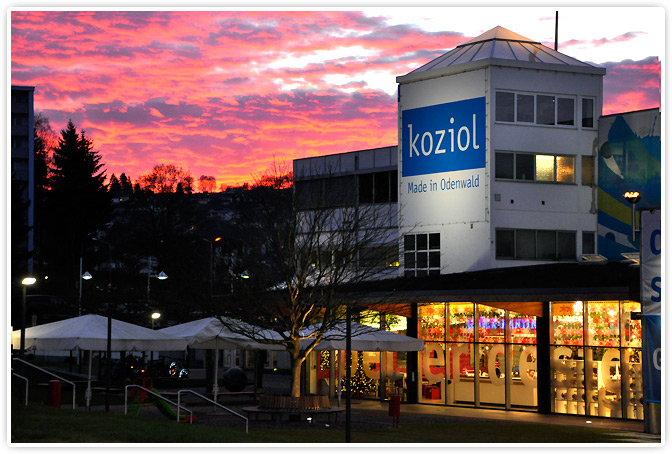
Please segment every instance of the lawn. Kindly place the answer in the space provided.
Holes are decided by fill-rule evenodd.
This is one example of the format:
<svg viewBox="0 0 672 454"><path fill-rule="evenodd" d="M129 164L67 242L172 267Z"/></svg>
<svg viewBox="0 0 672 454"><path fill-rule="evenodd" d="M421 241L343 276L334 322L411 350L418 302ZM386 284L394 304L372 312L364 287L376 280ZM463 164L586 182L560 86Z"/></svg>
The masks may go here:
<svg viewBox="0 0 672 454"><path fill-rule="evenodd" d="M285 425L280 429L255 429L251 422L248 435L244 430L209 426L196 423L192 425L165 420L127 416L102 412L88 412L63 408L59 409L38 404L27 406L13 405L11 409L11 442L36 444L43 443L108 443L153 444L164 443L213 444L232 443L236 444L265 443L281 444L286 443L345 443L345 433L342 426L334 427L316 426L312 429L300 428ZM352 432L351 441L358 444L376 444L469 443L621 443L629 441L621 437L622 433L591 428L519 423L463 423L443 424L433 423L429 424L403 424L397 429L383 429Z"/></svg>

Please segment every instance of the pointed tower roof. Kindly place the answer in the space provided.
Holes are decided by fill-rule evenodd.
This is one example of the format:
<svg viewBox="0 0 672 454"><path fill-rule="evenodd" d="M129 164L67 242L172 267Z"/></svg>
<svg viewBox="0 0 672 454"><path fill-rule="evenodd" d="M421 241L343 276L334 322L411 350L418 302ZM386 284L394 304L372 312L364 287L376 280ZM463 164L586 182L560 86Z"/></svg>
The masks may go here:
<svg viewBox="0 0 672 454"><path fill-rule="evenodd" d="M495 60L492 64L505 64L509 60L509 64L525 66L532 64L557 65L575 69L601 72L605 70L570 57L500 26L498 26L458 46L452 50L409 73L416 75L420 73L432 70L436 71L447 70L454 66L488 59Z"/></svg>

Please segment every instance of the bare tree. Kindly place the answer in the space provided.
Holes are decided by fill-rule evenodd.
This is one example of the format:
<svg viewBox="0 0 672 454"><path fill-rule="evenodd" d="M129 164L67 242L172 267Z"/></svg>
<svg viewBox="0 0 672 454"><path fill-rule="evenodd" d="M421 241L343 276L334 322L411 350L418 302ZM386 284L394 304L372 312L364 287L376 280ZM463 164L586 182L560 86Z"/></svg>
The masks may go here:
<svg viewBox="0 0 672 454"><path fill-rule="evenodd" d="M215 191L216 187L216 181L215 177L211 176L201 175L199 178L199 190L204 193L211 193Z"/></svg>
<svg viewBox="0 0 672 454"><path fill-rule="evenodd" d="M159 164L154 166L153 170L149 174L140 176L138 182L143 190L155 193L173 193L178 192L191 193L193 189L193 177L187 172L173 164Z"/></svg>
<svg viewBox="0 0 672 454"><path fill-rule="evenodd" d="M341 177L323 174L318 178L293 180L288 169L276 165L271 171L258 178L244 201L245 231L248 248L232 271L232 292L215 311L225 325L231 330L263 343L284 346L291 359L291 397L300 396L301 365L328 331L344 318L346 305L354 303L343 296L343 286L395 273L398 262L398 243L390 222L390 213L382 213L380 206L372 204L362 205L358 204L356 176ZM231 319L243 320L246 324L232 323Z"/></svg>

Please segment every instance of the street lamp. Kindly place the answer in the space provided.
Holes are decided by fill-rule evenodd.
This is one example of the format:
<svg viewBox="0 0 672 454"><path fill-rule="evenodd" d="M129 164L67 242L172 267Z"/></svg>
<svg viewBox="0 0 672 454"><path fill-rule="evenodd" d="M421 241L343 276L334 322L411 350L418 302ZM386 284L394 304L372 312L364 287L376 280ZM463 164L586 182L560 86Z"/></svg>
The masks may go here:
<svg viewBox="0 0 672 454"><path fill-rule="evenodd" d="M153 311L151 315L152 323L152 329L154 329L154 325L156 319L157 320L161 317L161 313L157 311Z"/></svg>
<svg viewBox="0 0 672 454"><path fill-rule="evenodd" d="M160 280L164 280L169 278L168 277L162 270L160 273L156 274L151 274L151 271L148 271L147 276L147 299L149 302L150 294L150 278L154 277Z"/></svg>
<svg viewBox="0 0 672 454"><path fill-rule="evenodd" d="M624 198L631 204L632 210L632 216L631 220L632 230L632 238L633 244L636 240L636 224L635 226L636 218L636 204L641 198L640 193L635 191L629 191L624 194Z"/></svg>
<svg viewBox="0 0 672 454"><path fill-rule="evenodd" d="M32 277L26 277L21 280L22 288L22 295L21 318L21 331L20 348L19 357L24 360L25 344L25 327L26 307L27 287L36 283L36 278Z"/></svg>

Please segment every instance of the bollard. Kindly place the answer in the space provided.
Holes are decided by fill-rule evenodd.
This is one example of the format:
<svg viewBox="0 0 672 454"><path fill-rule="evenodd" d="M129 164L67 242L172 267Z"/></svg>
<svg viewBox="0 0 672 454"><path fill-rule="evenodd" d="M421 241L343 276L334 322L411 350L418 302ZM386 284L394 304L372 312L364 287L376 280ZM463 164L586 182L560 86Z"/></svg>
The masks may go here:
<svg viewBox="0 0 672 454"><path fill-rule="evenodd" d="M49 393L47 405L56 407L60 409L61 403L61 384L60 380L51 380L48 384Z"/></svg>
<svg viewBox="0 0 672 454"><path fill-rule="evenodd" d="M400 410L401 396L396 393L390 398L389 405L389 415L392 416L392 427L398 427L399 420L400 414Z"/></svg>

